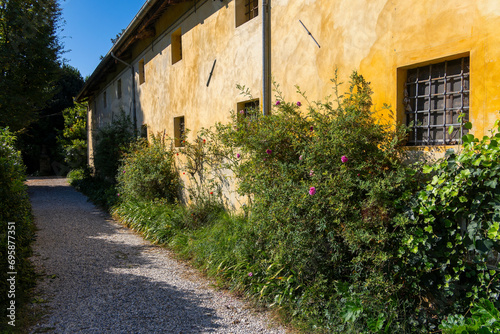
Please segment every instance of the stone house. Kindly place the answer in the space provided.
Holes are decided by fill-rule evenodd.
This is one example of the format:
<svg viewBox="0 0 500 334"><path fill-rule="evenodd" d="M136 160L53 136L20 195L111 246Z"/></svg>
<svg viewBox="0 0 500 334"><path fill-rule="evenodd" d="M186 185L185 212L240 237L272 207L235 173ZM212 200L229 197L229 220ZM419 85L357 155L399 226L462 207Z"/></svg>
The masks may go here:
<svg viewBox="0 0 500 334"><path fill-rule="evenodd" d="M497 81L500 74L500 2L495 0L433 1L429 0L230 0L148 0L99 64L77 97L79 101L88 100L89 157L91 161L95 129L110 121L122 110L131 116L138 131L153 133L161 132L180 139L187 128L193 137L200 128L227 121L231 110L240 110L251 105L258 105L264 113L269 112L274 99L270 77L277 82L287 100L296 101L301 99L295 88L296 84L305 90L311 102L332 94L330 81L337 68L342 82L346 81L353 70L358 70L372 85L377 117L394 122L408 123L414 120L414 128L407 145L421 147L446 147L459 143L460 135L458 114L462 113L473 123L475 135L484 135L498 117L500 98ZM253 98L244 97L237 88L238 84L246 86L253 94ZM381 108L384 103L391 105L393 114ZM452 134L447 131L450 125L456 125ZM182 146L182 142L176 139L175 146Z"/></svg>

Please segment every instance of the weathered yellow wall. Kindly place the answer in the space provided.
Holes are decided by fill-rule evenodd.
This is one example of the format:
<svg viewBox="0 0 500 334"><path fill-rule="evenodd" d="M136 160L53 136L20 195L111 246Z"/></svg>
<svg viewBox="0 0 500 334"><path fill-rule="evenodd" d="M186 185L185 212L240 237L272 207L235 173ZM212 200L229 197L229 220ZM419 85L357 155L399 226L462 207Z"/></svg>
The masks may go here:
<svg viewBox="0 0 500 334"><path fill-rule="evenodd" d="M272 0L272 74L287 100L305 102L296 92L295 85L299 85L312 102L333 94L331 79L338 68L341 81L346 82L354 69L364 76L372 85L375 108L380 110L384 103L391 105L395 118L386 111L380 111L377 115L384 121L405 123L402 98L406 69L465 55L470 55L470 120L473 124L472 132L479 136L485 135L498 117L500 98L497 90L500 73L500 35L496 32L500 26L500 1L496 0L299 0ZM245 85L262 102L262 14L237 28L235 24L235 0L213 1L203 1L188 2L170 7L156 24L156 35L137 44L131 49L136 83L136 101L138 125L147 124L149 133L164 133L170 137L174 137L174 117L184 116L191 141L202 127L209 127L216 122L228 122L230 111L236 109L237 103L247 100L236 88L237 84ZM118 63L113 73L109 73L99 92L90 100L89 111L94 121L89 133L113 119L121 109L132 116L132 77L130 69ZM182 60L171 64L171 34L180 28L182 33ZM139 63L144 59L146 82L139 85ZM123 96L120 100L116 96L116 81L122 78ZM205 86L215 59L217 60L209 87ZM317 46L299 21L307 27L321 47ZM103 91L107 93L108 107L103 106ZM237 199L232 192L230 200L235 204Z"/></svg>
<svg viewBox="0 0 500 334"><path fill-rule="evenodd" d="M291 99L301 99L295 92L294 84L298 84L312 100L319 99L332 93L330 80L337 66L342 77L342 81L346 82L352 70L356 70L372 83L375 107L379 108L385 103L390 104L397 113L398 121L403 121L402 101L398 97L403 88L405 68L420 64L463 54L470 54L470 119L473 124L473 132L477 135L484 135L497 118L500 105L497 80L500 74L500 38L497 32L500 22L500 1L492 0L433 1L385 0L312 0L306 1L272 0L272 63L274 77L281 85L286 96ZM300 23L300 18L322 47L317 47ZM398 68L400 76L398 84ZM383 117L388 118L388 112Z"/></svg>
<svg viewBox="0 0 500 334"><path fill-rule="evenodd" d="M146 82L139 87L140 105L144 115L143 120L152 132L164 132L173 137L174 117L185 116L186 128L191 130L192 137L203 127L209 127L218 121L225 122L229 120L230 111L236 109L236 103L247 99L239 94L236 85L243 84L249 87L259 98L261 77L261 66L260 20L254 19L236 28L234 14L234 1L224 5L217 1L209 1L184 17L178 25L169 27L170 20L166 17L157 23L157 30L166 28L166 35L148 48L144 56L145 60ZM182 32L182 60L172 64L171 57L171 33L180 27ZM209 86L206 85L215 59L216 63Z"/></svg>
<svg viewBox="0 0 500 334"><path fill-rule="evenodd" d="M380 110L384 103L391 105L397 122L405 122L401 97L407 68L464 55L470 55L470 119L473 124L473 133L480 136L487 133L498 116L500 105L497 83L500 72L500 37L496 30L500 25L500 1L492 0L431 1L398 0L272 0L272 74L288 100L302 100L294 86L298 83L312 102L333 93L331 80L337 67L342 81L347 82L352 71L356 70L372 83L375 107ZM170 136L174 135L173 117L184 116L187 128L191 130L191 140L202 127L208 127L219 121L226 122L237 103L248 99L240 94L235 85L240 84L249 87L255 97L262 99L262 14L239 27L235 26L235 0L221 2L208 0L204 2L188 2L169 7L166 13L156 24L156 36L135 45L132 51L137 85L136 101L138 125L147 124L151 133L161 132ZM108 75L108 82L97 96L93 111L99 123L111 120L120 108L131 114L131 71L118 63L116 72ZM182 34L182 60L172 65L170 37L180 27ZM145 63L146 83L139 85L138 64L143 58ZM122 78L123 96L121 100L114 99L117 78ZM378 116L385 120L395 122L387 111L381 111ZM321 46L317 46L298 20L303 22ZM214 61L217 60L209 87L205 86ZM107 91L108 106L105 110L102 105L102 92Z"/></svg>

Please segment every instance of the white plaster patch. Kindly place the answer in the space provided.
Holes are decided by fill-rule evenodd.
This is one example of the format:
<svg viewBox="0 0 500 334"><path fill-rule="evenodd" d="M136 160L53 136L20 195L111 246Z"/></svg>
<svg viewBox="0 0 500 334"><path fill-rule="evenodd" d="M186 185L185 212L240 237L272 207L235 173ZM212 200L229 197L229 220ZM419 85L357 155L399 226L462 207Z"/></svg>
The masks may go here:
<svg viewBox="0 0 500 334"><path fill-rule="evenodd" d="M477 7L481 14L481 15L488 16L500 16L500 4L498 0L485 0L481 1L477 1Z"/></svg>
<svg viewBox="0 0 500 334"><path fill-rule="evenodd" d="M335 29L341 30L344 38L344 59L352 64L358 64L369 54L371 47L377 39L376 29L378 18L385 6L387 2L386 0L341 0L333 12L333 22ZM359 11L353 10L353 8L359 8Z"/></svg>

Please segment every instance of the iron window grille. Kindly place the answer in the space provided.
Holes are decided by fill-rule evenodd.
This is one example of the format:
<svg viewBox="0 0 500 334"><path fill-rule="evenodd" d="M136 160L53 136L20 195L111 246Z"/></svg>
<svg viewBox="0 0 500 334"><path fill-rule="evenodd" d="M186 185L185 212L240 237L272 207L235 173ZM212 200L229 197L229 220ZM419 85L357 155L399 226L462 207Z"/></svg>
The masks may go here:
<svg viewBox="0 0 500 334"><path fill-rule="evenodd" d="M184 147L185 145L186 134L185 131L185 120L184 116L180 116L182 117L175 117L174 120L174 141L175 147Z"/></svg>
<svg viewBox="0 0 500 334"><path fill-rule="evenodd" d="M237 103L238 120L242 120L248 117L252 119L258 116L260 106L259 101L259 99L253 99L255 100L246 101Z"/></svg>
<svg viewBox="0 0 500 334"><path fill-rule="evenodd" d="M438 63L407 70L404 103L406 119L406 123L410 128L408 144L412 146L433 145L453 145L460 144L462 136L468 132L462 125L469 119L469 71L469 56L457 59ZM449 132L450 127L453 127L453 131Z"/></svg>
<svg viewBox="0 0 500 334"><path fill-rule="evenodd" d="M252 19L257 16L258 16L258 0L246 0L245 3L245 16L247 21L251 20Z"/></svg>

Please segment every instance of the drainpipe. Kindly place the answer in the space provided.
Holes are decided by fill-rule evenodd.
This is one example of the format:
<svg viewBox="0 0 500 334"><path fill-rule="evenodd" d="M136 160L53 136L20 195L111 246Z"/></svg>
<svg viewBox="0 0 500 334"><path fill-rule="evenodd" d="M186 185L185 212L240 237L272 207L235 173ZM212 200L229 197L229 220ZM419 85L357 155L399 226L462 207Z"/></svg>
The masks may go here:
<svg viewBox="0 0 500 334"><path fill-rule="evenodd" d="M271 39L271 8L270 4L271 0L263 0L262 7L262 28L263 36L262 34L263 48L263 115L270 115L271 105Z"/></svg>
<svg viewBox="0 0 500 334"><path fill-rule="evenodd" d="M132 109L133 117L134 132L134 136L137 137L137 126L136 105L136 99L135 78L135 71L133 66L120 59L115 56L113 52L110 52L111 57L122 63L131 69L132 79L132 101L133 105Z"/></svg>

